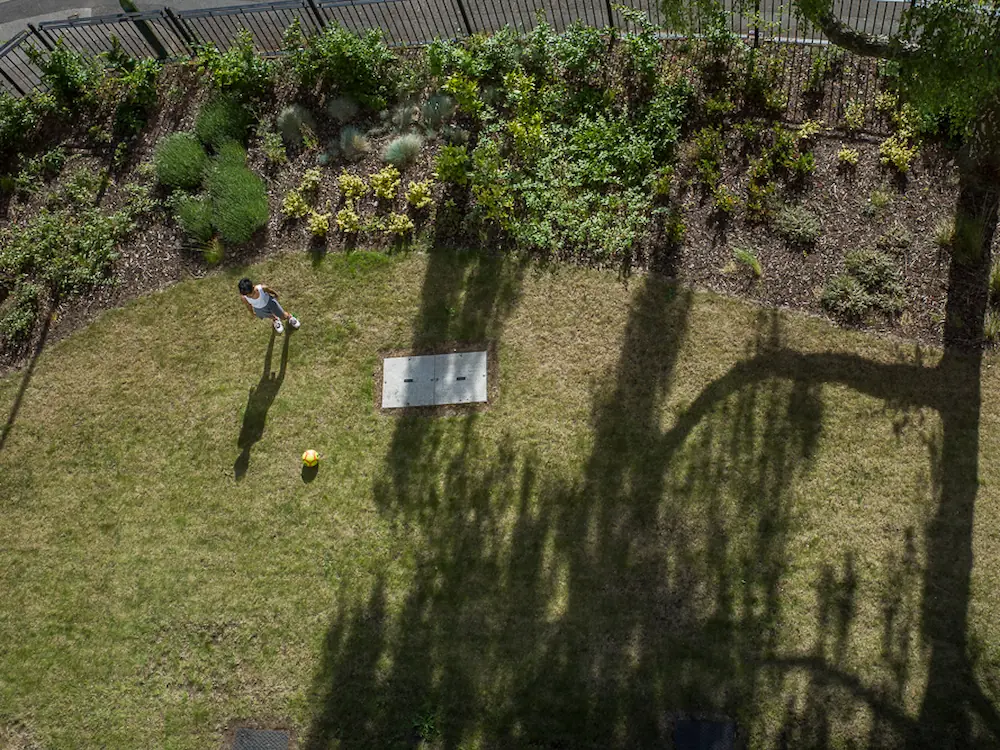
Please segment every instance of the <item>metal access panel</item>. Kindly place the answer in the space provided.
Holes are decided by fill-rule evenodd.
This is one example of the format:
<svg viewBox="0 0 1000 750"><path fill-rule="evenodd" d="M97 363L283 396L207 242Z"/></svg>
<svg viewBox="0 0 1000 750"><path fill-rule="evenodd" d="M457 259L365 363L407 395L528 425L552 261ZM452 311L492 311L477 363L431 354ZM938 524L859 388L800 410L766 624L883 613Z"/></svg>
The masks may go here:
<svg viewBox="0 0 1000 750"><path fill-rule="evenodd" d="M386 409L410 407L478 403L487 401L487 351L477 351L434 355L385 358L383 366L382 408Z"/></svg>
<svg viewBox="0 0 1000 750"><path fill-rule="evenodd" d="M287 750L290 746L290 733L282 730L268 730L242 727L236 730L233 750Z"/></svg>

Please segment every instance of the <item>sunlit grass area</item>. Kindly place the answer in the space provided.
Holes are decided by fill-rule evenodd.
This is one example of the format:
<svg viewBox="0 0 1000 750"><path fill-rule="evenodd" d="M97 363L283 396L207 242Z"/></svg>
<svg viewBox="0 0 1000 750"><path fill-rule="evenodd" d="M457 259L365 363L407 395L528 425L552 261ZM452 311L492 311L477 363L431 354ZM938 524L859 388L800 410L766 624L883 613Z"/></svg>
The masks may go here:
<svg viewBox="0 0 1000 750"><path fill-rule="evenodd" d="M53 748L217 748L229 722L247 719L295 729L300 747L664 747L678 714L728 715L738 720L752 747L995 746L1000 693L999 510L1000 380L996 358L962 358L836 329L824 322L673 287L660 280L565 268L548 269L439 250L429 255L282 256L247 272L277 289L304 327L286 338L250 318L236 296L237 271L188 282L115 311L43 353L27 382L19 372L0 379L0 417L10 416L0 456L0 741ZM380 415L373 400L379 350L424 349L448 342L497 342L499 397L483 412L437 419ZM324 456L316 479L304 481L298 456L310 447Z"/></svg>

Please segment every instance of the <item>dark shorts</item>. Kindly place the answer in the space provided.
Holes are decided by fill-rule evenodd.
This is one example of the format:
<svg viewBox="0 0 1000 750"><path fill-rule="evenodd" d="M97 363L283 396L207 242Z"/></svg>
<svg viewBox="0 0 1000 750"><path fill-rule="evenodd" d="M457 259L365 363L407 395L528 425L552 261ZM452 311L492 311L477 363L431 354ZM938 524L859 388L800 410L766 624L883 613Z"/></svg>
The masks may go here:
<svg viewBox="0 0 1000 750"><path fill-rule="evenodd" d="M269 319L275 316L282 319L284 316L284 311L276 299L272 297L264 308L253 308L256 316L262 319Z"/></svg>

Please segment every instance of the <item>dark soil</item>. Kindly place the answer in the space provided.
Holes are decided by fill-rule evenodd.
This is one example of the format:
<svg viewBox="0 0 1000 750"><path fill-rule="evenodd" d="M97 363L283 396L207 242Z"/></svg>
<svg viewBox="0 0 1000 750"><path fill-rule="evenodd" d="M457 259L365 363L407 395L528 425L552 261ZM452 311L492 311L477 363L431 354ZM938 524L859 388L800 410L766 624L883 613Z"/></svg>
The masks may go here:
<svg viewBox="0 0 1000 750"><path fill-rule="evenodd" d="M800 93L810 65L803 62L787 67L788 117L798 122L807 117L825 118L828 129L815 139L816 172L799 188L781 193L781 199L806 206L820 217L823 232L817 244L806 251L783 242L767 225L747 221L741 208L726 222L715 216L710 193L680 181L675 199L682 205L687 229L685 241L666 264L678 281L749 299L764 305L793 308L824 315L819 296L828 279L842 271L845 254L855 249L887 245L879 240L891 233L908 240L891 248L905 277L906 305L901 316L864 320L863 327L931 344L941 344L949 258L934 242L934 225L954 215L958 181L953 156L937 146L924 146L904 180L879 164L878 148L883 136L872 132L850 135L835 126L846 99L874 94L873 70L850 63L819 98L809 103ZM102 311L180 281L213 272L196 249L187 244L165 206L155 211L121 248L111 281L83 297L56 302L48 326L38 325L31 341L0 350L0 371L22 366L41 344L56 341L86 324ZM316 254L346 252L354 245L396 250L401 244L383 233L346 242L331 220L330 236L318 241L310 236L303 221L286 222L280 210L285 193L297 185L306 169L318 165L318 151L292 153L288 163L277 167L266 164L257 138L250 139L249 165L266 179L270 195L271 220L248 246L227 249L223 266L239 266L280 253L311 252ZM192 65L169 66L160 78L160 101L123 168L111 172L113 180L99 203L112 210L123 201L123 188L131 182L154 186L150 161L155 143L167 133L192 128L196 110L207 94ZM383 167L381 152L394 134L374 112L358 126L375 130L368 155L355 165L333 160L326 168L316 207L334 215L341 205L336 179L342 168L367 175ZM417 239L477 245L478 234L462 231L463 206L454 203L435 185L436 210L418 219ZM432 178L434 157L441 143L428 139L417 164L404 171L400 195L393 205L376 204L370 193L362 202L363 213L407 212L403 191L409 181ZM744 200L748 158L736 132L729 130L722 182ZM111 164L110 155L90 147L85 132L64 136L62 145L77 155L67 169L83 164L97 169ZM23 221L40 207L41 197L10 201L0 226ZM763 277L755 280L748 269L733 262L733 248L752 248L763 267ZM337 126L325 117L319 102L307 102L320 123L320 152L338 134ZM858 168L844 172L836 155L843 145L860 151ZM272 118L289 100L282 92L259 116ZM876 188L892 194L886 208L873 208L870 198ZM642 257L657 257L665 249L650 247ZM641 262L626 274L661 265ZM868 127L879 129L874 115L868 114Z"/></svg>

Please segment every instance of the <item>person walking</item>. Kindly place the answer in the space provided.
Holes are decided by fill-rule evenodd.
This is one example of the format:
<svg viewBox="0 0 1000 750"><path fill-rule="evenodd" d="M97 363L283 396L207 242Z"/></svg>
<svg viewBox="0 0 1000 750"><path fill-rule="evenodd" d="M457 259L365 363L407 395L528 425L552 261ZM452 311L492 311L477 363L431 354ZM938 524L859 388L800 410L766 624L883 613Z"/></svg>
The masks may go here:
<svg viewBox="0 0 1000 750"><path fill-rule="evenodd" d="M280 334L284 332L283 320L289 323L292 328L297 330L300 326L300 322L292 315L284 310L277 301L278 295L276 291L263 284L254 285L249 278L244 278L239 281L238 286L241 297L250 310L252 314L261 319L272 319L275 331Z"/></svg>

